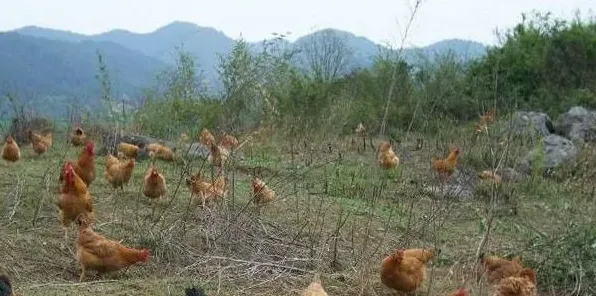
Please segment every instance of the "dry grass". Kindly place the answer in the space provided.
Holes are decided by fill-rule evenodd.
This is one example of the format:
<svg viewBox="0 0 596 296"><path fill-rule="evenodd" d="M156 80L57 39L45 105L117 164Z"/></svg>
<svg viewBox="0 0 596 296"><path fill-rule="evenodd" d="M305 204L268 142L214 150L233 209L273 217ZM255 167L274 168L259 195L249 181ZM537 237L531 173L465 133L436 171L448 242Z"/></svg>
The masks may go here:
<svg viewBox="0 0 596 296"><path fill-rule="evenodd" d="M153 204L142 195L142 178L150 162L138 162L131 184L122 192L115 192L103 177L103 156L97 159L97 179L89 188L95 199L96 231L132 246L150 248L153 256L148 264L134 266L127 270L101 277L90 277L86 283L78 283L78 269L74 257L74 235L65 244L54 201L57 195L58 173L64 150L58 141L49 153L36 158L29 147L23 147L23 160L14 165L0 163L0 233L0 269L12 277L18 294L27 295L182 295L185 287L199 284L211 295L296 295L307 286L314 272L322 272L324 285L330 295L394 295L380 283L378 271L382 256L404 247L439 247L443 252L432 262L431 277L420 295L444 295L464 284L471 288L473 295L489 295L490 289L476 283L472 272L477 248L485 233L491 203L482 198L462 201L433 198L423 193L422 187L432 182L430 159L441 156L452 143L462 145L462 168L472 170L486 169L486 150L499 144L492 140L474 142L458 130L438 139L428 139L422 151L410 151L416 141L402 141L396 150L401 159L400 168L387 174L378 168L374 151L369 150L361 154L344 139L289 143L277 138L246 144L234 165L245 169L227 170L228 180L233 183L227 200L211 210L204 210L192 203L184 181L187 174L207 166L201 161L194 161L185 166L162 162L157 163L165 171L169 191L165 199ZM581 220L593 213L594 205L590 200L571 202L557 197L561 194L573 194L580 191L569 184L545 179L540 175L509 186L515 188L514 201L505 202L516 209L517 215L505 211L497 215L485 248L488 252L502 254L522 254L530 263L539 261L541 254L534 252L530 240L538 235L555 234L571 220ZM260 166L262 178L277 194L278 200L265 208L259 216L250 202L250 170ZM66 157L74 160L79 153L71 148ZM516 163L514 156L508 163Z"/></svg>

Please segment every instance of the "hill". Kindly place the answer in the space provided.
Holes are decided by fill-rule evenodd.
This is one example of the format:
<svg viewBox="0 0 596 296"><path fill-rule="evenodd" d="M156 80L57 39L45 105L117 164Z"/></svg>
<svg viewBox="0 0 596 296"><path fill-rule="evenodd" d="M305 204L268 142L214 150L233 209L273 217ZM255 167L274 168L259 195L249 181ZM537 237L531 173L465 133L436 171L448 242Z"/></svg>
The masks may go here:
<svg viewBox="0 0 596 296"><path fill-rule="evenodd" d="M234 40L218 30L184 22L174 22L149 33L135 33L119 29L95 35L85 35L72 32L29 26L0 35L0 44L3 49L0 53L0 62L3 66L0 72L0 79L3 83L2 88L25 93L24 97L29 98L35 103L47 101L47 96L52 96L49 109L55 109L54 104L56 100L66 103L68 97L85 98L83 104L92 106L96 105L99 94L99 87L95 76L97 72L97 58L96 54L98 50L104 54L114 84L114 88L119 97L138 95L141 88L149 83L158 69L171 65L176 57L176 48L181 47L192 54L197 59L197 64L212 83L218 79L217 71L218 55L230 53L234 45ZM293 42L287 42L287 46L299 48L312 41L323 33L331 33L343 40L353 54L352 67L367 67L372 64L376 55L387 48L377 44L366 38L348 32L332 29L324 29L302 37ZM485 53L485 45L473 41L452 39L441 41L426 47L405 49L403 53L409 62L415 63L420 56L427 57L452 51L463 59L477 58ZM262 42L251 43L253 50L260 50Z"/></svg>
<svg viewBox="0 0 596 296"><path fill-rule="evenodd" d="M97 52L101 52L107 62L113 81L113 92L120 97L133 97L138 95L142 88L151 83L157 71L166 66L163 62L136 52L114 43L85 40L76 43L63 41L53 40L14 33L0 33L0 63L1 67L0 76L2 92L17 92L24 102L38 104L38 109L66 110L65 106L73 102L77 102L89 106L97 106L100 89L96 77L98 70L98 63Z"/></svg>
<svg viewBox="0 0 596 296"><path fill-rule="evenodd" d="M218 30L186 22L174 22L149 33L135 33L124 30L113 30L105 33L94 35L83 35L70 32L29 26L14 31L18 33L51 39L73 42L79 42L84 40L107 41L119 44L129 49L134 50L169 63L174 55L176 47L181 46L195 56L199 65L211 79L216 78L217 54L226 54L230 52L234 44L234 40ZM372 64L374 56L378 54L380 50L388 50L383 46L375 43L368 39L349 32L333 29L324 29L301 37L291 43L287 42L289 46L299 47L311 41L324 33L332 33L340 38L354 54L354 66L368 66ZM409 62L416 62L420 56L431 57L435 54L442 54L451 51L463 59L473 59L485 54L486 46L480 43L468 40L451 39L440 41L425 47L415 48L406 48L403 53ZM261 42L252 43L254 48L260 48Z"/></svg>

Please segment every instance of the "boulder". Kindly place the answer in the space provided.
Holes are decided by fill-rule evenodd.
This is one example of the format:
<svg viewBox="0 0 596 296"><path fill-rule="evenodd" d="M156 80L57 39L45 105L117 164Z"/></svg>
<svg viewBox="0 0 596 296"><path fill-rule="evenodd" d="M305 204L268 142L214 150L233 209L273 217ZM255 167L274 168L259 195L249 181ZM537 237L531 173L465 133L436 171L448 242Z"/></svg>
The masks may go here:
<svg viewBox="0 0 596 296"><path fill-rule="evenodd" d="M583 142L596 142L596 111L591 111L581 107L577 106L571 108L569 111L563 114L557 119L556 132L561 135L574 141Z"/></svg>
<svg viewBox="0 0 596 296"><path fill-rule="evenodd" d="M209 154L210 153L208 148L204 145L200 143L194 143L188 144L184 144L183 146L179 148L179 153L189 159L207 158Z"/></svg>
<svg viewBox="0 0 596 296"><path fill-rule="evenodd" d="M469 200L474 198L476 189L478 182L477 174L474 171L465 169L457 169L447 183L443 184L438 183L436 184L426 185L421 189L425 193L436 198L446 198L460 200Z"/></svg>
<svg viewBox="0 0 596 296"><path fill-rule="evenodd" d="M515 133L523 133L528 131L535 132L542 136L547 136L554 132L554 127L552 122L550 118L547 114L539 112L534 112L518 111L513 114L512 121L512 128Z"/></svg>
<svg viewBox="0 0 596 296"><path fill-rule="evenodd" d="M544 138L539 146L530 151L526 157L522 160L522 169L526 172L531 172L532 168L537 166L545 170L550 170L564 163L574 160L578 153L578 149L572 141L559 135L551 134ZM543 163L535 163L540 160Z"/></svg>

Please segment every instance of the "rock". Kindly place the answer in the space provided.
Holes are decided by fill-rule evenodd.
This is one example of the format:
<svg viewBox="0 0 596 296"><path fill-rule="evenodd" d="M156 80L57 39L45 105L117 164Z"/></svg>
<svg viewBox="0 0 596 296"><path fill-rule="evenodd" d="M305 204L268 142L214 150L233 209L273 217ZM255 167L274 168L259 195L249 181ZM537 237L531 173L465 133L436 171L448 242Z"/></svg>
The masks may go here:
<svg viewBox="0 0 596 296"><path fill-rule="evenodd" d="M582 107L577 106L571 108L569 111L563 114L557 119L556 132L561 135L574 141L583 142L596 142L596 111L590 111Z"/></svg>
<svg viewBox="0 0 596 296"><path fill-rule="evenodd" d="M468 200L474 198L478 180L477 173L463 169L458 169L447 183L443 185L441 184L435 184L424 186L422 189L425 193L438 198L450 198L460 200Z"/></svg>
<svg viewBox="0 0 596 296"><path fill-rule="evenodd" d="M532 168L538 166L542 169L547 170L552 169L564 163L574 160L578 153L578 149L572 141L561 136L552 134L543 139L541 145L535 148L527 154L522 163L522 169L526 172L531 172ZM540 165L536 161L543 161Z"/></svg>
<svg viewBox="0 0 596 296"><path fill-rule="evenodd" d="M192 143L190 144L186 144L182 146L179 150L183 157L184 156L189 159L206 158L207 158L209 154L209 150L207 147L200 143Z"/></svg>
<svg viewBox="0 0 596 296"><path fill-rule="evenodd" d="M528 131L528 130L538 132L542 136L546 136L554 132L553 124L550 118L547 114L539 112L534 112L518 111L513 114L512 121L512 128L515 133L522 133Z"/></svg>

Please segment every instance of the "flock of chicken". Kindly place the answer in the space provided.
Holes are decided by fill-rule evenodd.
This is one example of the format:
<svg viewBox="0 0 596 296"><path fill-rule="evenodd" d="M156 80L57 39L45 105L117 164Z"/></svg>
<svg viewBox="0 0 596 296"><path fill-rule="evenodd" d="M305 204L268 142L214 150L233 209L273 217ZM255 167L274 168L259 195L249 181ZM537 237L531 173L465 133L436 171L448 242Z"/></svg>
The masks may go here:
<svg viewBox="0 0 596 296"><path fill-rule="evenodd" d="M94 220L93 198L88 190L96 175L94 143L88 139L81 128L76 128L71 135L71 143L75 146L84 146L77 162L66 161L60 174L61 188L58 200L59 219L64 228L66 240L73 221L78 226L79 234L76 244L76 258L81 268L80 281L84 280L86 271L93 270L102 273L114 271L130 266L138 262L148 262L150 255L150 250L130 248L96 233L91 227ZM386 257L382 262L380 274L382 283L386 286L397 291L409 293L418 290L426 280L426 264L440 251L435 249L404 249ZM519 258L508 260L493 256L481 256L481 272L495 288L495 296L532 296L537 295L535 270L522 266ZM198 198L203 207L217 200L224 199L227 194L226 181L223 172L224 165L232 150L238 147L238 141L233 136L225 135L217 145L215 138L206 128L199 135L199 142L208 147L210 152L208 160L213 166L219 168L218 175L210 182L204 179L199 172L186 179L186 183L193 195ZM107 154L105 164L105 178L113 187L122 189L129 181L135 167L135 160L141 148L129 143L119 143L117 157ZM175 158L173 150L156 142L145 147L153 161L145 174L143 194L150 199L157 199L163 197L167 190L165 178L155 165L156 158L172 162ZM442 180L448 180L455 171L460 151L460 147L454 147L445 159L434 160L432 166ZM255 176L252 181L253 191L253 203L259 208L275 200L275 193L261 180ZM378 149L378 161L382 169L394 169L400 162L389 142L383 142ZM33 150L38 154L45 153L52 145L52 133L38 133L31 131L29 135ZM2 153L3 160L14 163L20 159L20 148L12 137L8 135ZM304 296L327 296L318 276L314 280L303 293ZM470 293L465 286L449 295L454 296L466 296ZM366 135L366 129L360 123L355 131L358 136ZM482 123L486 124L492 121L493 114L482 116ZM485 177L497 181L494 174L482 173ZM9 289L11 283L6 279ZM205 295L201 292L193 295Z"/></svg>
<svg viewBox="0 0 596 296"><path fill-rule="evenodd" d="M95 217L94 213L93 198L89 191L89 187L96 177L95 156L95 143L89 139L81 128L76 128L72 133L70 141L73 146L84 146L77 161L65 161L59 179L61 186L57 204L59 211L59 219L64 229L65 241L73 221L78 227L79 233L76 245L76 259L81 268L80 281L84 280L86 271L92 270L102 273L112 272L132 265L138 262L148 262L150 255L150 250L129 248L114 240L108 239L95 232L92 228ZM219 169L217 177L211 182L206 181L199 172L185 179L195 200L199 199L204 208L208 203L225 198L227 192L223 169L231 149L238 146L238 139L226 134L218 144L215 143L215 137L205 128L200 135L199 141L211 150L207 160ZM109 154L105 157L105 179L116 189L122 189L129 183L136 165L135 159L139 154L141 148L133 144L121 142L117 148L117 157ZM167 189L166 180L155 164L156 159L174 162L175 156L172 149L158 143L151 143L146 148L152 161L144 177L143 195L151 199L158 199L165 196ZM275 200L275 193L261 180L255 176L252 181L253 187L253 202L259 208ZM53 145L53 134L48 131L41 133L29 131L28 135L34 152L39 155L48 151ZM21 157L20 148L12 136L7 136L2 151L2 158L9 163L18 162ZM10 283L7 278L8 288ZM0 288L4 287L0 282Z"/></svg>

